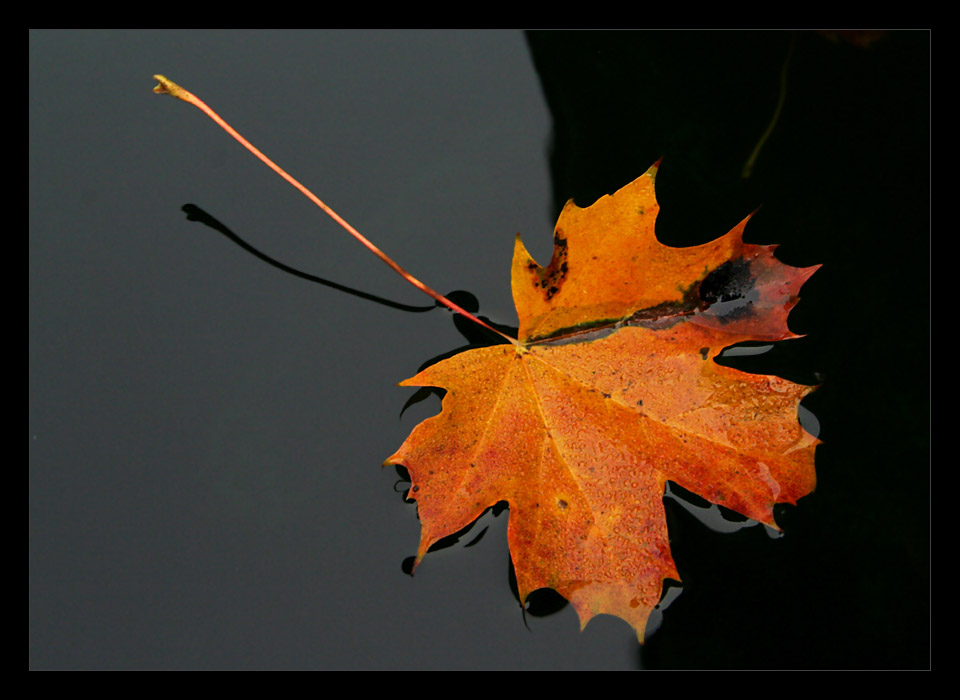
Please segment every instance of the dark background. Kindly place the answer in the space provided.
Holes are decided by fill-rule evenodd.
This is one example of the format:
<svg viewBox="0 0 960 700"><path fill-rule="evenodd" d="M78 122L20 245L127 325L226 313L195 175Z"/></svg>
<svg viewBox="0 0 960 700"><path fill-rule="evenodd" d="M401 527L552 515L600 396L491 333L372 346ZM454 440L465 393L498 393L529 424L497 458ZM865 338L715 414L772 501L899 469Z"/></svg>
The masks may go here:
<svg viewBox="0 0 960 700"><path fill-rule="evenodd" d="M30 668L79 668L920 668L929 666L929 33L890 32L866 48L811 32L690 33L336 32L38 32L30 33ZM158 71L194 91L394 258L439 291L470 290L490 319L514 325L508 268L516 231L541 262L549 258L552 223L567 197L584 206L634 179L660 156L658 236L668 244L688 245L714 239L762 204L746 231L748 242L781 244L777 256L795 267L823 263L791 316L791 329L808 336L732 364L822 387L803 402L821 423L817 492L777 513L786 535L775 540L761 527L715 533L672 498L667 501L673 550L684 584L642 649L622 620L598 617L580 634L573 609L524 618L509 587L506 514L486 517L463 542L490 526L477 545L432 552L411 579L400 566L417 548L418 524L394 469L379 467L418 422L440 409L434 398L398 415L412 390L394 387L427 360L465 344L446 311L408 312L296 278L264 263L180 210L192 203L267 254L322 278L403 304L429 303L192 107L150 92ZM780 119L747 181L739 172L773 114L788 52L787 95Z"/></svg>

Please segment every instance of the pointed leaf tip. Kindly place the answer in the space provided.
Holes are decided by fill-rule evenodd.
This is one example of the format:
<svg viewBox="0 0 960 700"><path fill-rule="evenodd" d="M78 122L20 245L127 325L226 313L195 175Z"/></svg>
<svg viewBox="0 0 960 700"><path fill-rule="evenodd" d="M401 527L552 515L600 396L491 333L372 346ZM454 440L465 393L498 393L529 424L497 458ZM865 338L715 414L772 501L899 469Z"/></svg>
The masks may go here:
<svg viewBox="0 0 960 700"><path fill-rule="evenodd" d="M657 173L663 158L662 156L653 164L652 164L644 174L645 175L655 182Z"/></svg>

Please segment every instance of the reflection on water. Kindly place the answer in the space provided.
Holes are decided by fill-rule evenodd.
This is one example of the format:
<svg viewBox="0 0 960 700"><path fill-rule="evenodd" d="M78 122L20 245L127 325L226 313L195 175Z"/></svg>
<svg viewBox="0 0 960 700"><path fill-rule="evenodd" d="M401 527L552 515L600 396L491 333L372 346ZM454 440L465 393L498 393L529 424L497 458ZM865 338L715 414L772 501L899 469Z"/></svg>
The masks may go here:
<svg viewBox="0 0 960 700"><path fill-rule="evenodd" d="M819 422L814 414L802 405L798 406L798 415L801 426L810 434L814 437L819 438L821 427Z"/></svg>
<svg viewBox="0 0 960 700"><path fill-rule="evenodd" d="M673 482L667 482L664 497L671 499L697 518L702 523L712 530L722 533L732 533L748 527L761 526L759 522L713 504L702 506L693 503L684 498L674 490ZM773 539L781 537L783 533L763 524L768 535Z"/></svg>

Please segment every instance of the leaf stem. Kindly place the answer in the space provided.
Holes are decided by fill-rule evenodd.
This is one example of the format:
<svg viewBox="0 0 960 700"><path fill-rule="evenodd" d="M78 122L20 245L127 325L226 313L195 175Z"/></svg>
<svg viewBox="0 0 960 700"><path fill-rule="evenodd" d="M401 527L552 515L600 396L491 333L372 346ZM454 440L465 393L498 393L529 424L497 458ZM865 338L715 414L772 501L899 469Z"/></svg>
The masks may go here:
<svg viewBox="0 0 960 700"><path fill-rule="evenodd" d="M462 315L505 339L515 346L522 346L519 341L499 331L443 296L414 277L389 257L307 188L281 168L235 130L201 99L162 75L155 75L158 85L154 87L154 92L161 94L169 94L198 108L222 128L249 151L297 189L332 218L337 223L408 282L453 311Z"/></svg>
<svg viewBox="0 0 960 700"><path fill-rule="evenodd" d="M778 101L772 119L758 141L743 168L741 174L741 179L748 179L752 172L753 167L763 147L776 125L784 105L787 91L787 76L791 58L793 53L796 39L795 34L791 39L786 58L780 71L779 92Z"/></svg>

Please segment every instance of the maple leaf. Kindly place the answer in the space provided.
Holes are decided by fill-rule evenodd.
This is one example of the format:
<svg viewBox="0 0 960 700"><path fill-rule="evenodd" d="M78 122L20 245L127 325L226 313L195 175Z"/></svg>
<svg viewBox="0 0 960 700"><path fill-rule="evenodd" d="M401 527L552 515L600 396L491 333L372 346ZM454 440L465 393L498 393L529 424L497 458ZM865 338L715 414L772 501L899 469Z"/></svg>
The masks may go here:
<svg viewBox="0 0 960 700"><path fill-rule="evenodd" d="M774 528L773 504L792 503L815 488L814 453L819 441L798 425L798 403L812 389L776 377L747 374L713 362L724 347L744 341L793 339L785 321L801 286L820 267L794 268L775 260L772 247L743 243L745 220L723 237L698 247L674 248L658 243L653 229L659 208L653 191L657 163L636 181L584 210L568 201L555 228L553 257L546 268L535 263L517 236L511 282L521 326L515 340L417 280L305 187L245 139L202 100L160 74L155 90L194 105L309 199L398 274L443 305L506 339L511 345L470 350L428 368L401 385L446 388L442 413L421 423L387 463L406 466L423 528L416 564L436 541L467 526L489 507L505 499L511 510L508 535L521 601L538 588L551 587L571 601L584 627L596 613L616 614L634 626L641 643L649 613L658 602L664 578L679 579L669 548L662 497L667 480Z"/></svg>
<svg viewBox="0 0 960 700"><path fill-rule="evenodd" d="M420 423L387 463L407 468L422 527L417 564L435 542L464 528L500 500L509 503L508 540L522 602L535 589L551 587L570 601L584 626L597 613L620 616L634 627L641 642L649 615L660 599L664 578L680 580L671 554L662 497L668 479L711 501L775 528L774 503L794 503L815 488L814 453L818 441L798 424L799 401L813 389L777 377L751 374L717 364L714 359L725 347L745 341L797 338L786 325L800 288L819 266L794 269L773 257L774 246L747 245L742 239L746 219L716 241L688 248L672 248L657 241L654 226L659 208L653 191L657 163L635 182L583 209L568 201L555 228L553 257L546 267L535 263L517 236L512 269L512 288L520 323L517 343L470 350L431 366L400 385L445 388L441 413Z"/></svg>

